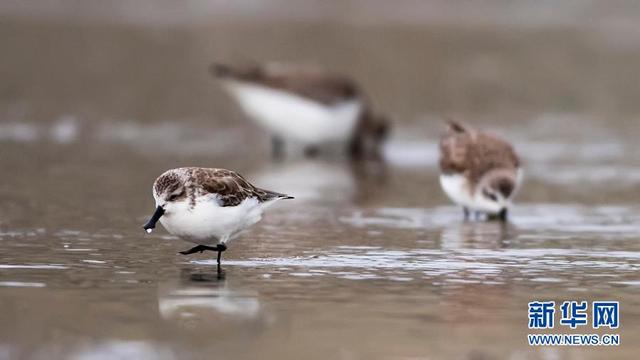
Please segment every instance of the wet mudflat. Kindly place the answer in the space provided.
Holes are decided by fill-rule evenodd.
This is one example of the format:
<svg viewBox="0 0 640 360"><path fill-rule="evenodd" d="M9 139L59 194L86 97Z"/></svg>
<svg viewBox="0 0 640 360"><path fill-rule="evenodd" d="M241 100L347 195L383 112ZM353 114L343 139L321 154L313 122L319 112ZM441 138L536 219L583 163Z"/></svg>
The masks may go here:
<svg viewBox="0 0 640 360"><path fill-rule="evenodd" d="M544 142L525 141L526 130L510 132L510 138L522 139L519 148L528 164L527 182L509 224L462 222L460 210L450 206L438 188L434 132L421 141L392 138L385 151L388 162L386 168L363 168L336 161L246 162L239 158L193 154L147 151L155 145L143 135L130 142L108 140L60 145L42 138L33 142L3 141L3 166L13 169L3 175L0 231L0 357L9 358L249 358L494 358L527 359L632 357L637 351L640 282L637 275L640 267L640 206L622 191L637 185L636 160L625 155L639 152L633 141L610 142L605 138L573 141L574 153L558 152L563 134L547 136ZM298 195L295 201L279 203L245 236L232 242L224 257L224 278L217 277L211 253L186 257L176 254L190 246L160 229L146 236L140 227L153 209L150 184L164 168L183 163L237 168L257 185ZM621 346L615 350L586 348L534 349L527 346L527 302L538 299L618 300L621 304ZM181 141L167 131L166 141ZM46 134L46 128L34 128L35 133ZM598 129L585 121L585 129ZM601 204L600 198L616 199Z"/></svg>

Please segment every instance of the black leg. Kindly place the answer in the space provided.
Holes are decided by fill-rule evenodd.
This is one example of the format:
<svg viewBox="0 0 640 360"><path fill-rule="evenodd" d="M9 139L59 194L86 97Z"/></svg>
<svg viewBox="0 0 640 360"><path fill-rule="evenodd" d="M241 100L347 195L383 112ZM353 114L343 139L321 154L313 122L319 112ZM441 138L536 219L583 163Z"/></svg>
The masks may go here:
<svg viewBox="0 0 640 360"><path fill-rule="evenodd" d="M192 254L198 252L202 253L202 252L207 250L212 251L217 251L217 269L219 277L221 273L221 258L222 252L226 251L227 247L225 244L222 243L217 245L215 247L203 245L198 245L190 249L185 251L181 251L180 254L187 255Z"/></svg>
<svg viewBox="0 0 640 360"><path fill-rule="evenodd" d="M304 150L304 154L308 157L312 158L316 158L319 154L320 153L320 149L316 146L306 146Z"/></svg>
<svg viewBox="0 0 640 360"><path fill-rule="evenodd" d="M215 248L218 253L217 256L217 262L218 266L220 266L221 260L221 255L227 248L225 244L218 244L216 248Z"/></svg>
<svg viewBox="0 0 640 360"><path fill-rule="evenodd" d="M355 136L350 142L347 147L348 153L351 159L360 159L363 157L364 153L364 146L363 141L361 136Z"/></svg>
<svg viewBox="0 0 640 360"><path fill-rule="evenodd" d="M508 218L508 210L507 208L503 208L498 214L498 219L503 222L506 222Z"/></svg>
<svg viewBox="0 0 640 360"><path fill-rule="evenodd" d="M188 250L178 252L183 255L189 255L198 252L202 253L204 251L208 250L213 251L217 251L217 248L204 245L198 245Z"/></svg>
<svg viewBox="0 0 640 360"><path fill-rule="evenodd" d="M505 207L505 209L503 209L499 212L495 214L488 214L488 215L487 219L491 221L499 221L504 222L506 223L508 219L508 211Z"/></svg>
<svg viewBox="0 0 640 360"><path fill-rule="evenodd" d="M284 156L285 144L283 139L279 137L275 136L272 136L271 140L272 144L272 154L273 158L278 159L282 159Z"/></svg>
<svg viewBox="0 0 640 360"><path fill-rule="evenodd" d="M221 258L222 252L224 252L227 248L225 244L218 244L217 247L218 254L217 255L217 271L220 276L221 273Z"/></svg>
<svg viewBox="0 0 640 360"><path fill-rule="evenodd" d="M470 216L470 212L469 208L465 207L463 207L464 220L467 221L469 220Z"/></svg>
<svg viewBox="0 0 640 360"><path fill-rule="evenodd" d="M218 256L218 263L220 260L220 253L226 250L227 246L224 244L219 244L215 247L204 245L198 245L188 250L179 252L181 254L185 255L189 255L198 252L202 253L204 251L216 251L219 253Z"/></svg>

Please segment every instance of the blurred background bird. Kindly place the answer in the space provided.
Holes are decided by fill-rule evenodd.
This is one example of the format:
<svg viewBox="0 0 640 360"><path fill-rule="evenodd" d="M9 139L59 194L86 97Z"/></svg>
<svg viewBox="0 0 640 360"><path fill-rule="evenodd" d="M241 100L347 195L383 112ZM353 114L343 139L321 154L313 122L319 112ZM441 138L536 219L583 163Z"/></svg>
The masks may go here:
<svg viewBox="0 0 640 360"><path fill-rule="evenodd" d="M224 87L238 103L246 115L267 131L272 138L272 152L275 158L280 158L286 154L286 146L300 146L306 156L316 156L323 150L328 152L336 148L345 152L352 159L380 159L380 148L387 136L390 124L385 116L374 113L365 93L351 78L330 72L314 66L284 63L269 63L264 65L234 66L214 62L210 68L212 75L221 81Z"/></svg>
<svg viewBox="0 0 640 360"><path fill-rule="evenodd" d="M443 136L440 143L440 182L444 191L453 202L463 207L466 220L471 216L478 218L480 214L485 214L490 218L497 218L505 222L511 202L522 181L522 172L519 159L512 147L509 143L495 136L478 131L467 125L451 120L449 120L447 132Z"/></svg>

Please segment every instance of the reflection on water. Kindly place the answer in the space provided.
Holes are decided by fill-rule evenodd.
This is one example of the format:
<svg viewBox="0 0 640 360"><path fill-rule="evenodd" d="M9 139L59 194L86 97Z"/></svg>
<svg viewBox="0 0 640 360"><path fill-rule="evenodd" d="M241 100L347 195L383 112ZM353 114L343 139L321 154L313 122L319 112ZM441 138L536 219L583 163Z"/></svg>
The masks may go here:
<svg viewBox="0 0 640 360"><path fill-rule="evenodd" d="M293 196L299 203L308 202L319 204L326 204L355 203L362 206L367 202L375 200L379 192L384 190L387 180L387 168L385 163L377 161L355 162L350 162L343 159L334 161L316 160L297 161L271 164L264 167L257 173L249 173L247 177L261 187L278 191L285 191Z"/></svg>
<svg viewBox="0 0 640 360"><path fill-rule="evenodd" d="M252 319L258 317L261 309L257 292L249 290L233 289L224 278L210 272L208 273L200 273L188 274L188 278L176 283L160 284L158 296L158 305L161 316L166 319L185 319L196 318L200 321L215 321L216 315L224 315L232 318L243 319ZM188 268L182 272L189 272Z"/></svg>
<svg viewBox="0 0 640 360"><path fill-rule="evenodd" d="M444 228L441 233L440 240L442 249L450 250L470 248L507 248L510 244L510 240L513 239L515 229L512 223L505 224L498 222L463 222L456 225L454 221L453 224Z"/></svg>
<svg viewBox="0 0 640 360"><path fill-rule="evenodd" d="M142 341L106 341L94 346L79 349L68 357L75 360L99 360L122 359L149 359L168 360L180 358L173 351L162 344L154 344ZM44 357L48 354L39 354Z"/></svg>
<svg viewBox="0 0 640 360"><path fill-rule="evenodd" d="M271 164L255 174L246 175L255 183L264 188L276 191L286 191L294 196L299 202L320 201L335 202L350 198L357 190L355 180L348 166L338 163L323 161L297 161L293 162Z"/></svg>

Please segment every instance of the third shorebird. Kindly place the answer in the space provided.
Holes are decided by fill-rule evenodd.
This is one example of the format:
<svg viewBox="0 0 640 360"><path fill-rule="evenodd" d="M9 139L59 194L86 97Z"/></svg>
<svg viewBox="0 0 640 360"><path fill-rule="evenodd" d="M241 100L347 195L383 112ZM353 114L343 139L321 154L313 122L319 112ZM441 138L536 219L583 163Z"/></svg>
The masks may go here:
<svg viewBox="0 0 640 360"><path fill-rule="evenodd" d="M246 114L253 120L271 134L273 146L273 154L278 157L282 155L286 143L297 143L303 147L307 155L316 155L320 147L330 144L336 144L346 149L352 158L378 158L381 145L387 135L389 124L386 118L373 113L370 105L364 93L352 79L327 72L315 67L287 64L272 63L262 66L234 67L217 63L211 66L211 73L223 83L224 87L235 99Z"/></svg>
<svg viewBox="0 0 640 360"><path fill-rule="evenodd" d="M440 165L441 171L440 182L444 191L452 201L463 207L466 219L472 214L477 217L480 213L487 214L489 218L507 219L508 210L522 180L522 172L518 157L510 144L503 140L454 121L450 121L447 132L442 136L440 144Z"/></svg>

